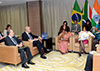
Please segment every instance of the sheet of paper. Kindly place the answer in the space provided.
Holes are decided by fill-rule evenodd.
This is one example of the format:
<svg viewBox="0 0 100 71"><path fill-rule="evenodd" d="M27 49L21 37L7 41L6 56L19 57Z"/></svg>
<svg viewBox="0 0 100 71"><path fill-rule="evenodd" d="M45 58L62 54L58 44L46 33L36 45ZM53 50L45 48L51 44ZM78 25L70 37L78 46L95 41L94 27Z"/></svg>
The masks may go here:
<svg viewBox="0 0 100 71"><path fill-rule="evenodd" d="M94 55L92 54L97 53L96 51L92 51L88 53L90 54Z"/></svg>

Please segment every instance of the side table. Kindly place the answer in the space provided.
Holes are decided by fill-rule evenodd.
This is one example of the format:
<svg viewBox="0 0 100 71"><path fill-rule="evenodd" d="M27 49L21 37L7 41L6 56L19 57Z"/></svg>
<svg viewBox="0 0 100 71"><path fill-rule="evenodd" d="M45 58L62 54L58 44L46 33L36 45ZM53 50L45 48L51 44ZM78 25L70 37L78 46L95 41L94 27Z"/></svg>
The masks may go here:
<svg viewBox="0 0 100 71"><path fill-rule="evenodd" d="M42 44L48 49L52 49L52 37L45 39L42 40Z"/></svg>

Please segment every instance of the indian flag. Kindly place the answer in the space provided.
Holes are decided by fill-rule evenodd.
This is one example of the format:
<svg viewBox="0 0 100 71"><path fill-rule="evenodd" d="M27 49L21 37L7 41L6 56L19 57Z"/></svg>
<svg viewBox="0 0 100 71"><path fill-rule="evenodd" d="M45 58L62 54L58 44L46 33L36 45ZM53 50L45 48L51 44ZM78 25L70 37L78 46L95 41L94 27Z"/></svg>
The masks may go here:
<svg viewBox="0 0 100 71"><path fill-rule="evenodd" d="M97 0L95 0L92 12L92 17L91 22L93 27L94 26L95 27L98 22L100 17L99 18L100 14L100 8Z"/></svg>
<svg viewBox="0 0 100 71"><path fill-rule="evenodd" d="M86 23L87 20L90 20L91 22L92 16L92 11L89 5L88 0L85 0L85 2L83 8L83 15L82 26Z"/></svg>

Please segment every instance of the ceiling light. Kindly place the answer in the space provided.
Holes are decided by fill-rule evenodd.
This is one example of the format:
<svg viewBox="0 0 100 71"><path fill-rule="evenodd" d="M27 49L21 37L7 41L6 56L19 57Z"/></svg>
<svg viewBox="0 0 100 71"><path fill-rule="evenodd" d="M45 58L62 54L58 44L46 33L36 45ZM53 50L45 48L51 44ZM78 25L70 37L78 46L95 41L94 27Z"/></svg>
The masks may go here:
<svg viewBox="0 0 100 71"><path fill-rule="evenodd" d="M2 3L1 1L0 3Z"/></svg>

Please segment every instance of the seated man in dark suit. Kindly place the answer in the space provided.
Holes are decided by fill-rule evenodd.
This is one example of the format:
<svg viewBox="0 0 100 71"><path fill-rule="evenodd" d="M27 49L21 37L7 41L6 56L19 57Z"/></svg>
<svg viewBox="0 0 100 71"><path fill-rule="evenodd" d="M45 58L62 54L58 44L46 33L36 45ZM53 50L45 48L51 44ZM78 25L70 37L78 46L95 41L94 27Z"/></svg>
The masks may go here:
<svg viewBox="0 0 100 71"><path fill-rule="evenodd" d="M87 58L86 65L84 70L87 71L92 71L93 65L93 55L91 54L89 54Z"/></svg>
<svg viewBox="0 0 100 71"><path fill-rule="evenodd" d="M23 46L23 42L19 39L14 36L14 34L13 29L12 31L11 29L7 31L7 35L8 35L5 39L5 44L8 46L18 46L18 51L20 54L22 63L22 67L27 68L29 68L29 66L27 66L26 62L29 64L35 65L33 64L36 64L31 61L32 57L29 47L27 47ZM26 51L26 52L28 59L29 60L26 59L24 51ZM19 43L19 44L18 45L18 43Z"/></svg>
<svg viewBox="0 0 100 71"><path fill-rule="evenodd" d="M33 46L37 46L38 49L40 54L42 55L40 56L41 58L46 59L46 57L44 56L41 48L43 48L46 53L47 53L51 50L45 48L39 40L40 39L41 40L43 39L39 36L36 36L31 33L31 31L30 27L26 26L28 27L25 27L25 31L22 35L22 40L27 41L29 41L33 43ZM33 39L36 38L38 39Z"/></svg>
<svg viewBox="0 0 100 71"><path fill-rule="evenodd" d="M0 33L0 43L3 42L6 36L3 36L1 32Z"/></svg>

